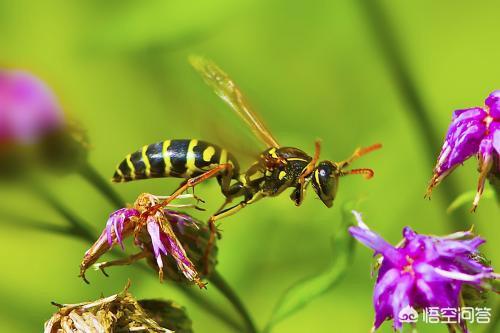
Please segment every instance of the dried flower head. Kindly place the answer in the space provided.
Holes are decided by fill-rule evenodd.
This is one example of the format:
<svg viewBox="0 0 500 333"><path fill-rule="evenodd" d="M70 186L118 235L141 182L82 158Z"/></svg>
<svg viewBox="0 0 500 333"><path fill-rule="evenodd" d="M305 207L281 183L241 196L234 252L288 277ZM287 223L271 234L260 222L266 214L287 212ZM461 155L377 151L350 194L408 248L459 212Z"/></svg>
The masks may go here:
<svg viewBox="0 0 500 333"><path fill-rule="evenodd" d="M129 264L145 257L151 265L157 268L161 281L166 271L167 277L177 281L191 281L202 287L206 286L201 280L197 267L208 266L208 273L210 273L216 263L215 255L216 249L211 250L211 256L204 263L203 256L210 234L209 228L189 215L169 209L175 207L192 207L196 205L172 205L160 210L152 209L164 198L145 193L139 196L132 208L123 208L111 214L107 222L105 229L99 238L86 253L80 266L80 275L84 278L85 271L92 265L106 252L112 248L114 244L119 244L124 249L123 239L134 235L134 244L140 248L140 252L126 259L95 264L95 268L103 270L112 265ZM180 199L191 198L198 199L192 195L183 195Z"/></svg>
<svg viewBox="0 0 500 333"><path fill-rule="evenodd" d="M117 332L149 332L147 333L173 332L170 327L179 327L174 321L180 317L168 317L171 313L165 309L170 307L171 302L158 301L163 305L161 313L155 311L155 307L148 310L143 308L140 304L131 294L124 290L123 292L104 298L99 299L95 301L73 304L57 305L59 309L45 324L44 333L94 333ZM183 324L191 325L189 319L186 319ZM178 307L176 309L183 312L184 317L187 318L182 308ZM151 314L151 312L155 314L155 319ZM162 320L161 324L156 320ZM190 330L185 330L184 332L190 332Z"/></svg>
<svg viewBox="0 0 500 333"><path fill-rule="evenodd" d="M458 166L475 154L479 161L479 176L477 193L473 203L473 210L475 210L481 197L483 191L486 178L495 176L500 178L500 90L496 90L489 95L485 101L485 107L477 107L455 111L436 165L434 169L434 174L429 185L427 195L430 195L433 189L437 185Z"/></svg>
<svg viewBox="0 0 500 333"><path fill-rule="evenodd" d="M373 300L375 311L374 331L386 320L393 319L393 327L397 330L402 330L402 323L399 315L402 310L409 307L419 310L427 307L456 308L460 306L460 302L462 287L466 285L475 288L486 288L489 280L499 278L498 274L494 273L492 268L476 260L477 249L485 241L479 237L474 237L471 231L459 232L443 237L422 235L418 234L408 227L403 228L404 239L399 245L393 246L385 241L382 237L368 228L361 219L361 214L353 211L359 224L348 229L351 235L368 247L374 250L376 255L380 255L378 275L374 290ZM461 325L462 330L466 331L465 323Z"/></svg>

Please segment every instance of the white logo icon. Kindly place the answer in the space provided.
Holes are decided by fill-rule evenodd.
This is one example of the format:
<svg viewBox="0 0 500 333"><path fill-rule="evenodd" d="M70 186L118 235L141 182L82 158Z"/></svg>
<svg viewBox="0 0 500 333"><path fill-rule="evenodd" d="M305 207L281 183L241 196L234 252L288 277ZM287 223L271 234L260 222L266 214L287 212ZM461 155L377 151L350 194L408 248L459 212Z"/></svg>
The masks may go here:
<svg viewBox="0 0 500 333"><path fill-rule="evenodd" d="M418 312L412 307L408 305L401 310L398 315L398 319L402 322L409 323L414 323L418 321Z"/></svg>

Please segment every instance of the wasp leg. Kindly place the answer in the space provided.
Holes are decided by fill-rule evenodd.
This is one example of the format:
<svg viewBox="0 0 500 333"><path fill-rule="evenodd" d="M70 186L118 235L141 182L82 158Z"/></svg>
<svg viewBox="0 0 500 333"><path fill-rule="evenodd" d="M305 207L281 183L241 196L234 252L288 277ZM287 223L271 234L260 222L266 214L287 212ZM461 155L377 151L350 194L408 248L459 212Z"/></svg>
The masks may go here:
<svg viewBox="0 0 500 333"><path fill-rule="evenodd" d="M264 196L262 192L258 192L250 198L246 199L235 205L219 212L210 217L210 221L214 222L221 219L232 215L236 213L246 206L246 205L251 204L263 198Z"/></svg>
<svg viewBox="0 0 500 333"><path fill-rule="evenodd" d="M176 200L177 199L194 199L197 203L202 202L200 203L205 203L205 202L202 198L197 196L193 194L184 194L177 196ZM163 196L157 195L156 197L161 200L164 200L169 198L171 196Z"/></svg>
<svg viewBox="0 0 500 333"><path fill-rule="evenodd" d="M107 267L115 266L128 265L129 265L135 262L148 256L150 254L144 251L142 251L138 253L127 257L123 259L121 259L110 261L98 263L94 264L93 266L96 270L100 270L105 276L108 276L104 269Z"/></svg>
<svg viewBox="0 0 500 333"><path fill-rule="evenodd" d="M296 206L300 206L303 201L306 189L306 187L310 180L310 178L306 178L303 183L299 182L296 186L294 190L291 194L290 197L294 202Z"/></svg>
<svg viewBox="0 0 500 333"><path fill-rule="evenodd" d="M203 258L205 269L205 274L207 274L208 267L208 259L213 246L214 241L217 234L217 228L214 221L216 221L234 214L241 210L249 204L253 203L264 197L261 192L259 192L247 200L242 201L235 205L226 209L222 210L211 216L208 222L210 230L210 234L205 251Z"/></svg>
<svg viewBox="0 0 500 333"><path fill-rule="evenodd" d="M219 185L221 186L221 191L224 193L228 192L230 190L232 177L232 172L226 172L225 174L221 175L218 178Z"/></svg>
<svg viewBox="0 0 500 333"><path fill-rule="evenodd" d="M312 159L304 169L299 177L299 182L302 186L305 182L305 178L311 174L313 172L316 165L319 159L320 151L320 141L318 140L316 141L315 142L315 153L313 158Z"/></svg>
<svg viewBox="0 0 500 333"><path fill-rule="evenodd" d="M259 173L264 174L266 169L267 168L263 167L261 163L257 162L256 162L247 169L249 170L246 171L244 176L246 180L246 183L250 183L251 181L251 176L256 174Z"/></svg>
<svg viewBox="0 0 500 333"><path fill-rule="evenodd" d="M232 198L226 198L224 202L219 208L214 215L215 215L222 211L226 206L232 202Z"/></svg>
<svg viewBox="0 0 500 333"><path fill-rule="evenodd" d="M213 177L223 170L231 170L233 166L228 163L226 164L221 164L214 168L198 176L189 179L185 182L175 191L166 199L160 203L150 208L147 213L149 215L153 214L159 210L162 209L188 189L188 188L196 186L204 181Z"/></svg>
<svg viewBox="0 0 500 333"><path fill-rule="evenodd" d="M320 142L318 139L315 143L315 153L313 158L303 170L301 174L298 179L298 185L295 190L292 194L292 198L295 202L296 206L298 206L302 203L304 195L304 191L306 183L305 180L314 170L319 159L320 151Z"/></svg>

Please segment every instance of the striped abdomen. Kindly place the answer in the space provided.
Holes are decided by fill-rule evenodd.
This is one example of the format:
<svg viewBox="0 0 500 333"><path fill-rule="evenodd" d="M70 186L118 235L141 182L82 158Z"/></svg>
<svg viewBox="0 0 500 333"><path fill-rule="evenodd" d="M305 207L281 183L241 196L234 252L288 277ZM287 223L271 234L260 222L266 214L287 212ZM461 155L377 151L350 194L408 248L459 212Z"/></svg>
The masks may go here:
<svg viewBox="0 0 500 333"><path fill-rule="evenodd" d="M233 173L236 177L239 171L239 167L233 156L224 149L210 143L193 139L182 139L180 140L168 140L145 146L141 149L127 156L118 166L113 177L113 182L124 182L141 179L165 177L190 178L201 174L211 169L220 164L226 163L230 163L234 166Z"/></svg>

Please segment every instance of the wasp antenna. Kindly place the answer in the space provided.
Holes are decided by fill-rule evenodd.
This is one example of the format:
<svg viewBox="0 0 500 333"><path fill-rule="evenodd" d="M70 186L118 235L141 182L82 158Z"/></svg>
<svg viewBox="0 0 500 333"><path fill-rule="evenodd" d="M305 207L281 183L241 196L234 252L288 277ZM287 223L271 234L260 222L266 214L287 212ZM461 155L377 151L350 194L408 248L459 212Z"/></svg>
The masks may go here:
<svg viewBox="0 0 500 333"><path fill-rule="evenodd" d="M372 169L366 168L361 168L359 169L354 169L342 172L343 175L359 174L364 176L365 179L369 179L373 177L374 176L374 172Z"/></svg>
<svg viewBox="0 0 500 333"><path fill-rule="evenodd" d="M351 156L351 157L346 160L346 163L350 163L362 156L375 150L382 148L382 144L378 143L367 147L359 148L357 148Z"/></svg>
<svg viewBox="0 0 500 333"><path fill-rule="evenodd" d="M315 142L315 153L313 159L315 165L319 159L320 154L321 142L318 138Z"/></svg>

